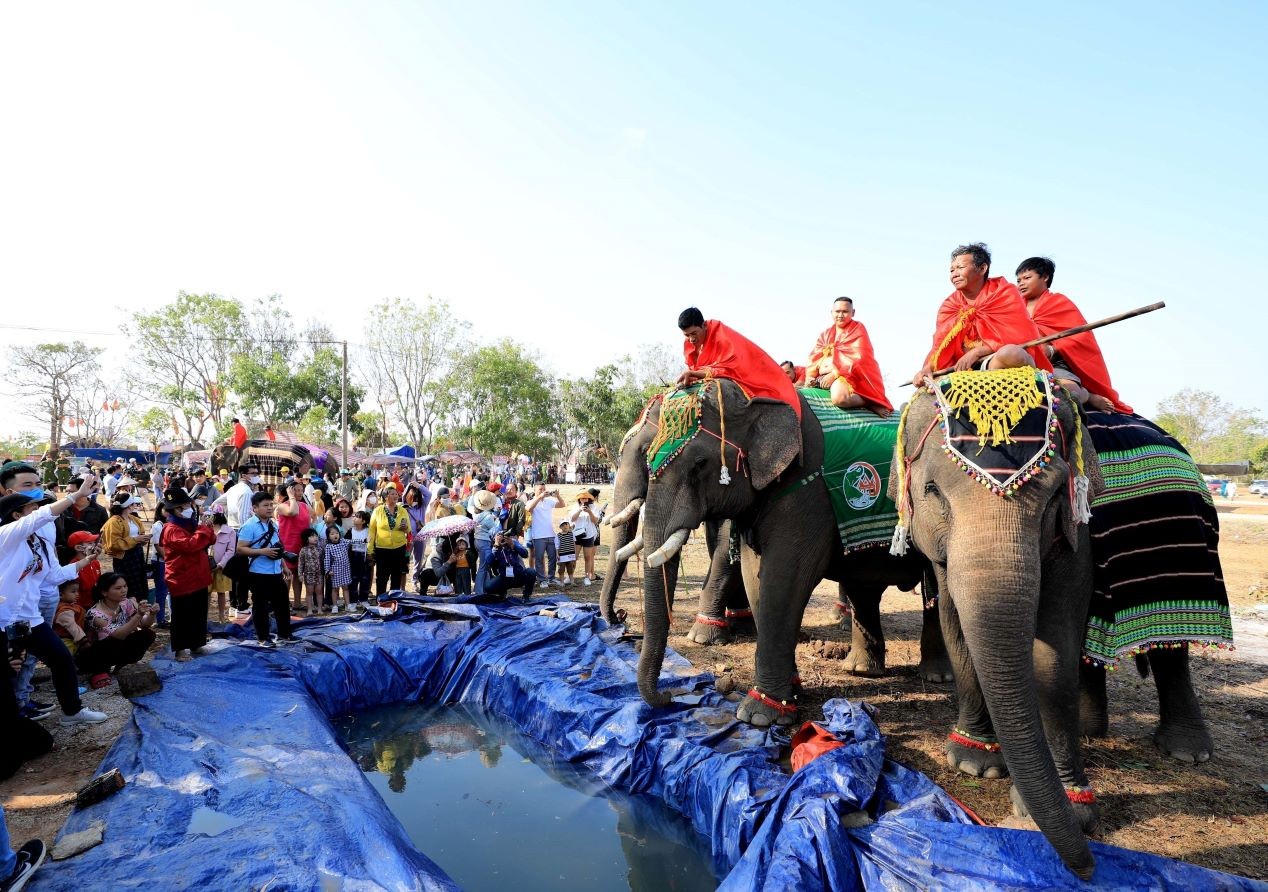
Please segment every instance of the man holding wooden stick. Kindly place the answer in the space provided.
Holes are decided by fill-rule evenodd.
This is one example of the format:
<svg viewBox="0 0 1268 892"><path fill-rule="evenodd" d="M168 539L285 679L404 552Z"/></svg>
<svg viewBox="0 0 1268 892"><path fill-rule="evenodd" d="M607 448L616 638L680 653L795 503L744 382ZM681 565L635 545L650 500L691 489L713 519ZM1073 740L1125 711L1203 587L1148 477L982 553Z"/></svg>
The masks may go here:
<svg viewBox="0 0 1268 892"><path fill-rule="evenodd" d="M958 246L951 256L950 278L955 291L944 300L939 310L933 346L921 369L911 381L917 385L936 370L1000 369L1031 365L1051 372L1052 366L1042 348L1017 346L1041 337L1034 322L1027 313L1025 303L1017 288L1002 277L989 278L991 255L983 243Z"/></svg>

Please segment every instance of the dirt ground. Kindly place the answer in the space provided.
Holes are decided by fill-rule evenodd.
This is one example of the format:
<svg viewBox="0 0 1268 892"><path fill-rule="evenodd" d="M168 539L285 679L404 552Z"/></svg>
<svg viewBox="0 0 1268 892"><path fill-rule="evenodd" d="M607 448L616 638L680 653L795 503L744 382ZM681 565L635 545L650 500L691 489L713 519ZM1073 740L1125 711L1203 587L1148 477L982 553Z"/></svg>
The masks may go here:
<svg viewBox="0 0 1268 892"><path fill-rule="evenodd" d="M1102 839L1115 845L1152 852L1258 879L1268 878L1268 694L1268 501L1243 499L1234 505L1221 503L1221 555L1234 611L1238 651L1194 651L1194 677L1217 748L1211 762L1193 768L1162 757L1149 738L1157 719L1154 685L1127 668L1110 675L1111 738L1087 742L1085 754L1102 809ZM891 757L926 773L991 825L1011 819L1007 780L982 780L959 774L946 766L943 744L955 715L951 685L928 684L917 677L920 604L918 595L889 590L883 601L889 675L879 679L854 678L839 668L849 640L837 625L835 584L823 583L815 591L805 617L797 664L806 685L803 718L816 718L822 702L840 696L872 703ZM131 715L131 707L114 686L85 695L85 704L112 716L105 724L68 729L58 725L56 715L44 722L57 741L53 752L23 767L16 776L0 784L0 797L15 845L36 835L50 844L69 812L75 791L89 779ZM685 548L685 585L680 585L670 645L701 668L732 676L739 687L750 683L755 646L751 639L712 649L690 643L685 636L693 621L695 600L707 564L702 538L694 537ZM637 564L618 595L635 631L642 625ZM600 588L576 586L568 591L575 600L596 602ZM569 504L580 487L560 487ZM46 679L36 696L53 699ZM597 564L604 573L607 548L602 546ZM167 646L163 632L154 651ZM611 494L605 485L600 504Z"/></svg>

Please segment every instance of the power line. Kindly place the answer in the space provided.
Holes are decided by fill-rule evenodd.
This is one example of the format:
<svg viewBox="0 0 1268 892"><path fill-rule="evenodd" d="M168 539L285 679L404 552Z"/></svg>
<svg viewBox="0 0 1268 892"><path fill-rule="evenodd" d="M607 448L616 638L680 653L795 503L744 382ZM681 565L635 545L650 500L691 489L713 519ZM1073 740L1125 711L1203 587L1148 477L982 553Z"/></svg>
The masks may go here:
<svg viewBox="0 0 1268 892"><path fill-rule="evenodd" d="M324 345L338 345L347 344L354 347L366 347L366 345L344 339L335 339L263 338L251 336L244 338L188 335L173 335L166 340L173 342L185 342L189 341L223 343L239 343L245 340L251 343ZM93 337L112 337L135 338L137 334L121 331L87 331L63 328L30 326L11 324L0 324L0 329L16 330L63 334L72 334Z"/></svg>

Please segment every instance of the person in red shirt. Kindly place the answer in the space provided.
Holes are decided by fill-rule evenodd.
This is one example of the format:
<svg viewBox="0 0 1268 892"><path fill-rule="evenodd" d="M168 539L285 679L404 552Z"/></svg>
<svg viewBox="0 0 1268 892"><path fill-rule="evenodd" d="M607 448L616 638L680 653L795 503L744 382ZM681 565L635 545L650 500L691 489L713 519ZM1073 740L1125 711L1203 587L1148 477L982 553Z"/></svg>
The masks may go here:
<svg viewBox="0 0 1268 892"><path fill-rule="evenodd" d="M84 609L91 607L94 602L94 593L96 584L102 572L101 564L98 560L93 559L79 570L78 577L79 582L78 603ZM78 531L70 534L67 541L68 546L76 553L75 557L78 559L88 554L89 549L98 542L99 536L86 531Z"/></svg>
<svg viewBox="0 0 1268 892"><path fill-rule="evenodd" d="M1088 393L1087 406L1096 411L1133 414L1132 407L1124 403L1114 388L1099 344L1093 331L1064 338L1049 347L1054 365L1062 365L1078 376L1081 385ZM1046 257L1031 257L1021 263L1016 272L1018 289L1041 335L1048 335L1086 324L1086 319L1074 303L1067 296L1050 290L1055 272L1055 264Z"/></svg>
<svg viewBox="0 0 1268 892"><path fill-rule="evenodd" d="M271 425L266 425L264 429L264 435L265 439L271 442L276 442L276 434Z"/></svg>
<svg viewBox="0 0 1268 892"><path fill-rule="evenodd" d="M780 366L795 387L802 387L806 386L806 367L796 365L790 361L782 361Z"/></svg>
<svg viewBox="0 0 1268 892"><path fill-rule="evenodd" d="M212 580L207 550L215 543L215 534L210 525L211 515L197 515L190 496L181 486L173 486L164 493L163 500L166 516L160 540L165 558L165 578L171 600L171 647L177 661L187 661L207 643L206 630L210 588Z"/></svg>
<svg viewBox="0 0 1268 892"><path fill-rule="evenodd" d="M839 408L866 408L885 418L894 410L886 395L883 380L868 333L862 323L854 318L854 303L850 297L837 297L832 306L833 324L819 335L809 358L806 373L807 382L830 391L832 403Z"/></svg>
<svg viewBox="0 0 1268 892"><path fill-rule="evenodd" d="M699 309L692 307L679 314L678 325L684 336L684 353L687 369L677 378L677 386L685 387L702 380L714 378L731 378L751 398L760 396L782 401L793 407L799 420L801 416L800 399L792 382L776 362L757 345L717 320L705 320Z"/></svg>
<svg viewBox="0 0 1268 892"><path fill-rule="evenodd" d="M975 243L956 248L951 257L950 279L955 291L944 300L939 310L932 348L912 382L918 385L935 370L950 368L959 371L975 368L1000 369L1031 365L1052 372L1052 365L1041 347L1019 348L1020 344L1037 339L1040 335L1017 288L1002 277L989 278L991 256L985 244Z"/></svg>
<svg viewBox="0 0 1268 892"><path fill-rule="evenodd" d="M246 429L237 417L232 419L233 431L230 442L238 451L242 450L246 443L248 438L248 433Z"/></svg>

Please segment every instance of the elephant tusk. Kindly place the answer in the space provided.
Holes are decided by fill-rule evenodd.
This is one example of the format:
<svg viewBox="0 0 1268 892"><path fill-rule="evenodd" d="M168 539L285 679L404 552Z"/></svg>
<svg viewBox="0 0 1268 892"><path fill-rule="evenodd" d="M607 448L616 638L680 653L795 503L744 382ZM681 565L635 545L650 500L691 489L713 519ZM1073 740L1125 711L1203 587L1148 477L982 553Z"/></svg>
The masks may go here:
<svg viewBox="0 0 1268 892"><path fill-rule="evenodd" d="M647 566L654 569L661 566L678 553L690 534L690 530L680 529L669 537L661 547L647 557L646 562Z"/></svg>
<svg viewBox="0 0 1268 892"><path fill-rule="evenodd" d="M641 507L643 503L643 498L633 498L627 506L618 513L607 519L606 523L613 527L618 527L624 525Z"/></svg>
<svg viewBox="0 0 1268 892"><path fill-rule="evenodd" d="M643 550L644 542L641 535L637 535L636 537L618 550L615 556L616 560L620 562L626 562L635 554Z"/></svg>

